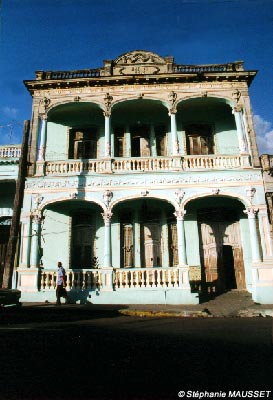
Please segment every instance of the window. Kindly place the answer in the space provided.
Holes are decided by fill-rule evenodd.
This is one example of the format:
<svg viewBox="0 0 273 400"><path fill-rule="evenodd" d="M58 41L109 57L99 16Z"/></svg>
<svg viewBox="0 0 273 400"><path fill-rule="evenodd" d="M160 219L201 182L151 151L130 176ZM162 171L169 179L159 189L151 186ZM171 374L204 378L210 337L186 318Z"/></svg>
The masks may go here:
<svg viewBox="0 0 273 400"><path fill-rule="evenodd" d="M150 156L150 151L149 134L149 130L147 125L138 125L133 127L132 128L132 138L131 153L132 157L145 157Z"/></svg>
<svg viewBox="0 0 273 400"><path fill-rule="evenodd" d="M115 145L115 151L114 153L116 157L124 157L125 155L125 148L124 131L124 127L117 127L114 129Z"/></svg>
<svg viewBox="0 0 273 400"><path fill-rule="evenodd" d="M70 146L69 157L75 159L93 159L97 157L97 130L94 126L93 128L74 130L70 130Z"/></svg>
<svg viewBox="0 0 273 400"><path fill-rule="evenodd" d="M193 124L186 127L187 147L187 153L190 155L206 155L214 153L214 147L212 133L212 126L205 124Z"/></svg>
<svg viewBox="0 0 273 400"><path fill-rule="evenodd" d="M166 131L166 127L162 125L155 127L155 131L156 149L156 154L159 156L166 156L167 154L167 142Z"/></svg>
<svg viewBox="0 0 273 400"><path fill-rule="evenodd" d="M94 267L93 262L95 255L95 225L92 216L88 214L78 214L72 217L72 257L71 264L72 268L80 269L83 268L90 268Z"/></svg>

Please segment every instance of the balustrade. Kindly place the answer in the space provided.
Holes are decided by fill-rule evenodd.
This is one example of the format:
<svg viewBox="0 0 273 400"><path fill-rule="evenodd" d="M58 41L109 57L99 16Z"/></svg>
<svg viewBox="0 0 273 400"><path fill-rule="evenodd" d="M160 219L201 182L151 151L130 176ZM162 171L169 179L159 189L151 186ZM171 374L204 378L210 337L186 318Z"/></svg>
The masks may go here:
<svg viewBox="0 0 273 400"><path fill-rule="evenodd" d="M19 158L21 155L21 147L19 146L1 146L0 149L0 158Z"/></svg>
<svg viewBox="0 0 273 400"><path fill-rule="evenodd" d="M128 158L118 158L110 160L109 163L104 160L79 160L57 161L45 161L45 174L47 175L93 173L103 173L142 172L175 171L199 169L223 169L246 168L250 167L249 155L241 156L217 155L194 155L179 157L180 161L177 163L177 158L169 157L144 157L126 159Z"/></svg>
<svg viewBox="0 0 273 400"><path fill-rule="evenodd" d="M183 276L180 272L182 268L134 268L130 269L118 269L114 270L113 283L115 289L129 289L140 288L144 289L159 288L177 288L185 284ZM102 279L103 271L103 270L95 269L91 270L66 270L66 290L78 289L95 290L102 287L103 277ZM41 273L40 289L45 291L56 289L57 275L57 271L47 270L43 270Z"/></svg>
<svg viewBox="0 0 273 400"><path fill-rule="evenodd" d="M82 289L93 290L100 288L102 283L102 272L96 269L94 270L83 271L81 270L66 270L66 290L78 289ZM41 274L41 285L40 283L41 290L52 290L56 289L57 275L57 271L47 270L43 270Z"/></svg>
<svg viewBox="0 0 273 400"><path fill-rule="evenodd" d="M180 287L187 282L183 282L183 275L179 274L180 268L167 268L169 269L161 268L134 268L132 269L116 269L114 277L114 285L116 289L129 289L140 288L144 289L155 288L173 288Z"/></svg>

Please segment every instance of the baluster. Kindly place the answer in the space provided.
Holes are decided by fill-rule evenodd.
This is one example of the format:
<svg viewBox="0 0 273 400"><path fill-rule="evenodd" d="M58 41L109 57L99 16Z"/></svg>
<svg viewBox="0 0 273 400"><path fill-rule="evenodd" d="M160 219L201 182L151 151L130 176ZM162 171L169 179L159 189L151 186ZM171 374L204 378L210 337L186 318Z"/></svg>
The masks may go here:
<svg viewBox="0 0 273 400"><path fill-rule="evenodd" d="M139 271L136 271L135 274L135 287L138 288L140 287L139 282Z"/></svg>

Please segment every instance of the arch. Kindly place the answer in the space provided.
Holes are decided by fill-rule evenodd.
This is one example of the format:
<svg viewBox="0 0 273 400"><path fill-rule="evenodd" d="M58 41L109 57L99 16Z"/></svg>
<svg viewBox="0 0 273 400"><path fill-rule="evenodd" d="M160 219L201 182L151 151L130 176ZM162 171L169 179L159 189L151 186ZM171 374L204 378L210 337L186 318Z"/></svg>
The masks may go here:
<svg viewBox="0 0 273 400"><path fill-rule="evenodd" d="M103 118L103 114L104 106L100 103L93 101L87 100L89 101L83 101L79 102L73 101L63 101L53 105L49 108L47 113L48 117L48 122L53 122L60 123L65 125L69 123L71 119L71 116L75 115L82 114L86 117L93 111L94 113L99 112L101 113L101 117Z"/></svg>
<svg viewBox="0 0 273 400"><path fill-rule="evenodd" d="M213 197L218 198L223 197L227 198L230 197L242 203L246 208L252 205L248 198L245 197L240 195L237 193L235 194L230 192L226 192L222 194L215 194L207 192L208 193L203 193L194 195L184 199L184 200L181 205L181 206L184 210L186 206L189 202L207 197ZM212 188L211 188L212 190L214 189Z"/></svg>
<svg viewBox="0 0 273 400"><path fill-rule="evenodd" d="M135 95L131 97L127 98L118 99L112 103L112 110L113 110L122 103L125 103L133 101L142 101L143 104L146 101L153 103L151 102L156 102L161 104L168 109L169 105L167 101L164 100L157 97L147 97L146 94L144 98L141 93L139 95Z"/></svg>
<svg viewBox="0 0 273 400"><path fill-rule="evenodd" d="M114 207L118 205L127 201L131 202L135 200L145 199L149 199L163 201L167 203L172 205L175 208L177 205L176 201L171 198L168 198L158 195L151 194L153 195L147 194L145 192L145 195L141 194L135 194L131 196L122 197L116 200L111 202L110 206L110 210L113 211Z"/></svg>
<svg viewBox="0 0 273 400"><path fill-rule="evenodd" d="M228 97L224 97L221 95L216 94L218 93L212 93L214 94L209 93L208 96L203 96L199 94L192 94L188 96L182 98L177 100L177 106L181 104L182 103L188 102L192 100L196 100L200 99L204 100L208 99L215 100L219 100L219 101L228 105L232 108L235 106L235 103L233 99L227 96Z"/></svg>
<svg viewBox="0 0 273 400"><path fill-rule="evenodd" d="M45 209L49 206L56 204L59 204L65 202L72 202L76 203L76 202L80 203L80 202L88 204L88 203L95 204L100 207L101 207L102 211L106 211L108 209L107 208L104 203L96 200L92 199L92 201L85 199L75 199L64 197L60 197L62 198L52 199L41 203L38 209L38 211L42 212L43 213Z"/></svg>

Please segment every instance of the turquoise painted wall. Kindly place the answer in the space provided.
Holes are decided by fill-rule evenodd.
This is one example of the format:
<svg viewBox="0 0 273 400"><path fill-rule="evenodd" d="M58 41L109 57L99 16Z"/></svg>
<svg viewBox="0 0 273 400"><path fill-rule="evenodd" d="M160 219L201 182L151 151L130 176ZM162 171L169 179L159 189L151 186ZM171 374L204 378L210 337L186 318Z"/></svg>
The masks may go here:
<svg viewBox="0 0 273 400"><path fill-rule="evenodd" d="M68 127L64 125L58 124L52 122L48 122L47 127L47 131L46 152L45 157L47 161L54 160L66 160L68 157Z"/></svg>
<svg viewBox="0 0 273 400"><path fill-rule="evenodd" d="M66 269L69 267L69 236L70 216L51 210L46 210L45 217L43 225L41 245L43 249L43 265L45 269L51 269L57 268L57 262L61 261Z"/></svg>

